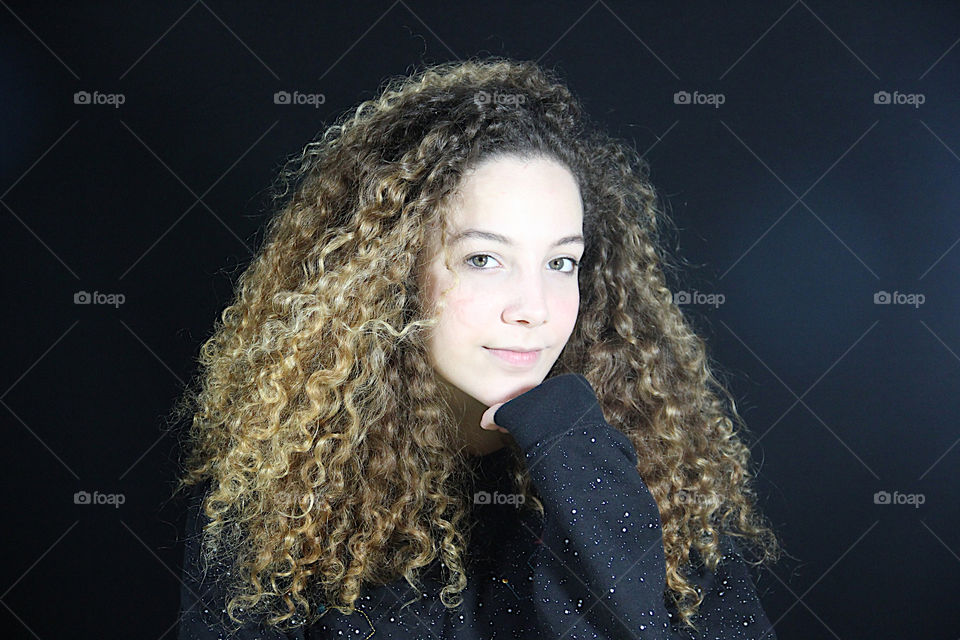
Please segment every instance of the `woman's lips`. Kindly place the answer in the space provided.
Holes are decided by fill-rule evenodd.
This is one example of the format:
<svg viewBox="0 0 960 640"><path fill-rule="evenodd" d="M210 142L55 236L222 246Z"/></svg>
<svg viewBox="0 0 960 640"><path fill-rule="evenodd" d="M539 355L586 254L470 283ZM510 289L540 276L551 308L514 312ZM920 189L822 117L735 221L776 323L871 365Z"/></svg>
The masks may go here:
<svg viewBox="0 0 960 640"><path fill-rule="evenodd" d="M541 354L541 350L523 352L483 347L488 351L499 359L513 366L523 368L529 368L538 362Z"/></svg>

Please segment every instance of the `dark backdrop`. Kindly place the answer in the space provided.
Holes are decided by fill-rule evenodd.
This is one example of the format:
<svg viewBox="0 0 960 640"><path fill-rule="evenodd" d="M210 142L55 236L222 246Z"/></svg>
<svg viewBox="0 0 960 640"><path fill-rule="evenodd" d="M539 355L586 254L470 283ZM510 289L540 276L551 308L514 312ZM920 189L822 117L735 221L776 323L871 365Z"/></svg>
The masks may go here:
<svg viewBox="0 0 960 640"><path fill-rule="evenodd" d="M176 432L165 430L164 416L194 370L196 353L263 235L269 186L281 163L352 105L372 96L383 79L426 63L490 54L537 60L561 72L593 117L644 154L678 230L670 242L691 264L670 286L690 296L686 311L727 373L758 462L761 503L791 555L757 577L763 603L781 638L954 638L960 620L954 594L960 562L958 480L960 196L960 9L957 4L886 2L839 6L833 2L635 3L612 1L553 3L260 3L201 0L153 4L0 2L0 54L2 97L0 179L5 315L2 394L7 502L0 618L4 638L175 637L184 504L167 500L178 461ZM276 104L278 91L322 96L322 104Z"/></svg>

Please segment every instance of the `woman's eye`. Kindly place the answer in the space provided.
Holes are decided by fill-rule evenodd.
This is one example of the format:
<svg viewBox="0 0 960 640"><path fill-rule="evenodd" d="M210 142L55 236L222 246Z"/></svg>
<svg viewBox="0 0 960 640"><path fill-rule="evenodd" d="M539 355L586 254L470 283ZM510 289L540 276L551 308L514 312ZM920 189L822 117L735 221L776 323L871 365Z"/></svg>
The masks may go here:
<svg viewBox="0 0 960 640"><path fill-rule="evenodd" d="M567 257L559 258L553 261L555 262L558 261L569 260L572 266L568 271L562 271L566 273L571 273L575 271L579 265L578 261L572 258Z"/></svg>
<svg viewBox="0 0 960 640"><path fill-rule="evenodd" d="M467 258L466 261L472 268L484 271L488 260L496 260L488 254L476 254ZM569 270L558 269L556 270L565 273L571 273L575 272L579 264L578 260L568 257L563 257L552 260L551 263L560 262L566 260L570 262L572 266ZM473 261L477 259L483 259L483 263L479 265Z"/></svg>
<svg viewBox="0 0 960 640"><path fill-rule="evenodd" d="M485 254L477 254L467 258L467 263L472 267L479 269L483 269L487 260L485 259L493 259L491 255ZM484 258L484 264L478 266L477 264L470 262L478 258Z"/></svg>

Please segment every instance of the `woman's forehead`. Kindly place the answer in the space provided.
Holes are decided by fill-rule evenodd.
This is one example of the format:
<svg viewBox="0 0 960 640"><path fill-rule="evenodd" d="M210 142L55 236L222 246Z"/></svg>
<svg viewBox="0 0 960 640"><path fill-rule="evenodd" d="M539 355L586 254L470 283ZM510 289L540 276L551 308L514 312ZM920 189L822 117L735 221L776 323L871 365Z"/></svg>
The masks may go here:
<svg viewBox="0 0 960 640"><path fill-rule="evenodd" d="M582 202L577 184L571 173L562 165L546 159L523 160L512 158L506 158L481 165L476 172L466 177L454 197L450 199L445 218L447 231L453 239L471 229L508 235L537 236L549 229L542 229L545 224L553 228L548 231L578 231L582 222ZM483 234L474 233L472 237L482 238Z"/></svg>

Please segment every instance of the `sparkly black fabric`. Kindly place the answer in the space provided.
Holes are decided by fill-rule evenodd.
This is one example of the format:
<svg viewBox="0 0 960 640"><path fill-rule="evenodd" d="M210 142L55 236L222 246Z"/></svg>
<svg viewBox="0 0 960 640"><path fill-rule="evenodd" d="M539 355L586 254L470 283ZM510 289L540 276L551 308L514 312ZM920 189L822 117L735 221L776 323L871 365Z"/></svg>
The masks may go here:
<svg viewBox="0 0 960 640"><path fill-rule="evenodd" d="M349 617L332 608L313 626L286 633L251 624L230 636L217 621L225 599L215 566L203 576L199 566L200 494L196 494L188 523L179 639L188 640L231 637L247 640L362 638L389 639L644 639L776 639L735 540L727 535L722 538L724 557L714 574L700 565L687 575L705 594L697 617L698 635L679 627L664 603L665 565L659 509L636 469L637 455L629 439L606 422L591 385L582 375L569 373L551 378L498 408L494 421L508 430L524 454L529 474L546 511L545 519L518 509L509 478L501 472L509 461L509 447L478 458L478 480L470 489L481 498L474 505L475 526L469 540L468 588L460 594L464 601L457 609L446 608L438 598L442 584L438 562L422 576L422 598L402 578L393 584L366 589L357 602L357 612Z"/></svg>

